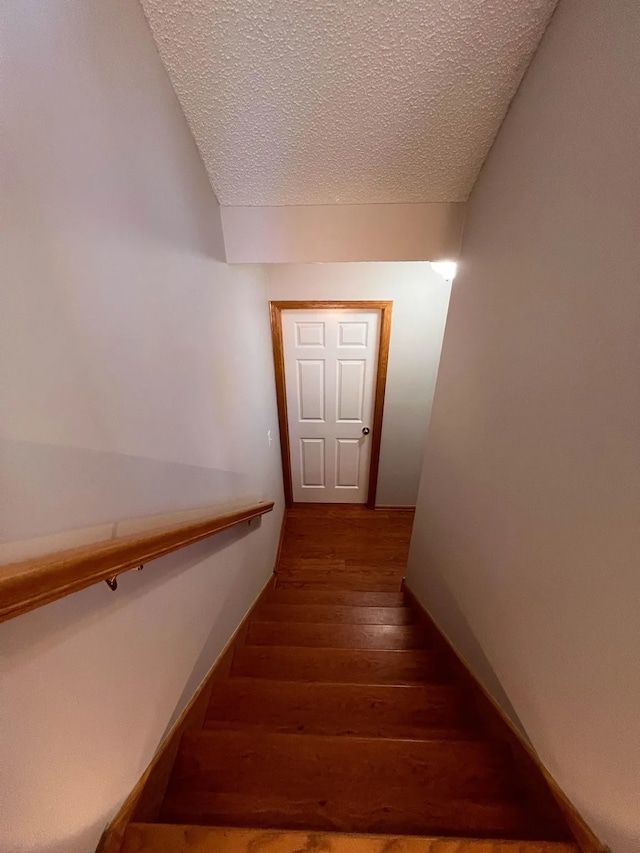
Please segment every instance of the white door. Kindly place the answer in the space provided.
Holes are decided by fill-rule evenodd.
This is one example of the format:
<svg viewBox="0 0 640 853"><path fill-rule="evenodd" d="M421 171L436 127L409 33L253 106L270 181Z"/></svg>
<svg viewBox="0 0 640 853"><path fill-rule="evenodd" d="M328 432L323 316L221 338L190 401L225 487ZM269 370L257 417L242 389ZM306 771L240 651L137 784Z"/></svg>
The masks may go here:
<svg viewBox="0 0 640 853"><path fill-rule="evenodd" d="M282 319L287 409L290 443L293 501L298 502L366 503L371 451L371 436L378 354L380 312L375 310L282 310Z"/></svg>

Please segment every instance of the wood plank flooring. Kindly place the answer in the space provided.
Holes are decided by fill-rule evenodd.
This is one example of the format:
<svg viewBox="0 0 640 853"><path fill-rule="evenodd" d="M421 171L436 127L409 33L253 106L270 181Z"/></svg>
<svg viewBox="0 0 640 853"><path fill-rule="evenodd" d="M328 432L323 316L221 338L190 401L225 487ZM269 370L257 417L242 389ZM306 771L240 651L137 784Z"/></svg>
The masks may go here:
<svg viewBox="0 0 640 853"><path fill-rule="evenodd" d="M215 685L205 720L205 728L262 729L274 732L418 739L433 737L475 737L477 725L464 700L464 696L454 684L417 685L349 684L289 681L268 679L231 678Z"/></svg>
<svg viewBox="0 0 640 853"><path fill-rule="evenodd" d="M402 650L423 648L430 643L421 625L318 623L303 622L301 614L296 622L288 622L252 621L247 636L247 644L255 645L289 646L355 649Z"/></svg>
<svg viewBox="0 0 640 853"><path fill-rule="evenodd" d="M377 835L358 835L293 831L263 830L223 827L135 823L129 826L122 853L303 853L408 853L579 853L574 843L464 839L454 839Z"/></svg>
<svg viewBox="0 0 640 853"><path fill-rule="evenodd" d="M352 649L336 649L293 647L264 647L248 645L236 652L230 674L236 676L331 683L372 684L387 684L440 683L448 678L441 659L431 650L405 651L386 651L363 649L356 655Z"/></svg>
<svg viewBox="0 0 640 853"><path fill-rule="evenodd" d="M394 839L394 852L418 853L576 853L569 841L565 824L530 802L507 748L491 738L478 717L463 686L457 683L429 625L405 598L400 588L408 551L412 512L373 512L360 507L300 507L289 511L274 588L253 614L225 678L214 683L202 729L184 734L158 817L167 830L134 823L127 836L124 851L166 850L267 851L286 853L306 849L304 832L326 833L322 851L383 853L385 842L375 840L361 848L339 841L353 836L339 833L378 833ZM201 839L190 847L189 838Z"/></svg>
<svg viewBox="0 0 640 853"><path fill-rule="evenodd" d="M416 613L411 609L400 606L355 606L335 605L318 603L314 604L290 604L268 603L263 606L261 612L261 619L271 623L276 622L293 623L297 621L305 623L329 623L333 625L380 625L387 626L420 624Z"/></svg>

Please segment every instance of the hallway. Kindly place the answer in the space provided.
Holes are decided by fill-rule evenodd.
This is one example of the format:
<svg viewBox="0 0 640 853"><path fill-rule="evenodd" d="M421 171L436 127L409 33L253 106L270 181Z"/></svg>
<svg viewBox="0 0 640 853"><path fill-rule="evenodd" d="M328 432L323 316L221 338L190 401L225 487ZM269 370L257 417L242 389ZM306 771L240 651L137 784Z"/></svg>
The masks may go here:
<svg viewBox="0 0 640 853"><path fill-rule="evenodd" d="M0 312L0 731L0 853L123 853L164 853L640 853L640 587L638 342L640 243L640 3L636 0L379 0L343 2L152 0L8 0L0 4L0 177L2 301Z"/></svg>
<svg viewBox="0 0 640 853"><path fill-rule="evenodd" d="M359 505L328 505L300 506L288 509L277 571L277 584L279 588L343 590L379 592L399 592L407 561L414 510L371 510Z"/></svg>
<svg viewBox="0 0 640 853"><path fill-rule="evenodd" d="M507 748L486 732L464 684L458 683L439 635L402 587L413 513L409 511L373 511L351 506L319 506L289 509L274 586L265 592L241 633L228 669L213 684L202 728L184 734L157 820L174 827L133 823L127 833L124 851L187 850L187 840L202 842L202 850L249 850L258 837L265 841L264 829L529 840L541 839L546 843L526 846L528 853L575 851L573 844L550 845L545 842L566 840L568 833L552 802L536 802L527 794ZM330 850L340 837L330 835L323 842ZM503 848L492 844L477 849L487 853ZM253 828L253 835L221 827ZM298 837L291 849L304 846Z"/></svg>

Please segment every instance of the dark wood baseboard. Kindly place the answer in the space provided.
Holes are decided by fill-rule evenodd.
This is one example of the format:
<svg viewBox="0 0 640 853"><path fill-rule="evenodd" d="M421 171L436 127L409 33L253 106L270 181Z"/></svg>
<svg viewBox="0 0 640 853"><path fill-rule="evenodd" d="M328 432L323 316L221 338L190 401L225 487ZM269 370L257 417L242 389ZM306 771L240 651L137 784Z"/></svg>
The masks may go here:
<svg viewBox="0 0 640 853"><path fill-rule="evenodd" d="M315 853L420 853L576 853L576 845L570 842L523 841L359 834L355 835L324 831L315 832L204 826L136 823L130 825L123 853Z"/></svg>
<svg viewBox="0 0 640 853"><path fill-rule="evenodd" d="M289 508L291 509L310 508L326 508L330 507L341 508L352 508L358 510L370 509L365 503L346 503L324 502L299 502L292 502Z"/></svg>
<svg viewBox="0 0 640 853"><path fill-rule="evenodd" d="M416 508L415 506L381 505L376 505L375 509L376 511L395 512L393 511L402 512L415 512Z"/></svg>
<svg viewBox="0 0 640 853"><path fill-rule="evenodd" d="M183 733L191 729L198 729L202 727L213 684L218 680L227 676L236 647L243 644L251 616L275 585L275 573L269 577L266 584L185 708L158 749L138 782L104 832L96 849L96 853L120 853L128 822L154 822L157 818Z"/></svg>
<svg viewBox="0 0 640 853"><path fill-rule="evenodd" d="M281 554L283 546L288 512L288 508L285 506L283 513L279 538L274 567L274 572L276 572L278 567L280 563Z"/></svg>
<svg viewBox="0 0 640 853"><path fill-rule="evenodd" d="M367 510L391 512L395 511L402 512L410 511L415 512L416 507L413 505L402 506L396 505L377 505L373 508L366 504L344 503L309 502L292 502L290 509L314 508L324 508L333 507L347 510L349 508L356 510Z"/></svg>
<svg viewBox="0 0 640 853"><path fill-rule="evenodd" d="M445 654L459 681L473 700L478 713L490 732L507 746L520 772L522 780L542 811L558 808L582 853L610 853L609 849L600 842L543 764L530 744L476 677L470 665L443 630L431 616L404 581L402 589L422 614L425 622L434 631L434 635L441 652Z"/></svg>

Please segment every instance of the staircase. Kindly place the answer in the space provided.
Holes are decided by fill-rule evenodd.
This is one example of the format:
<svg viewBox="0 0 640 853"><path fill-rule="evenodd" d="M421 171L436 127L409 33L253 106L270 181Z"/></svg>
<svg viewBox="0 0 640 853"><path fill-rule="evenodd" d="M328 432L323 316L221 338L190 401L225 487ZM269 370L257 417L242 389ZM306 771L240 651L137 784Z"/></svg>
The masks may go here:
<svg viewBox="0 0 640 853"><path fill-rule="evenodd" d="M364 535L353 510L345 537L331 515L323 526L314 515L313 533L296 540L294 524L289 526L275 585L253 613L226 676L214 682L201 729L184 734L155 823L130 823L125 838L123 853L183 853L293 853L297 851L431 853L578 853L560 813L530 797L505 744L490 737L437 641L434 628L400 588L408 537L393 534L400 522L370 513ZM354 538L363 544L355 560L351 553ZM394 546L379 548L381 535ZM371 563L376 553L383 555L378 564Z"/></svg>

